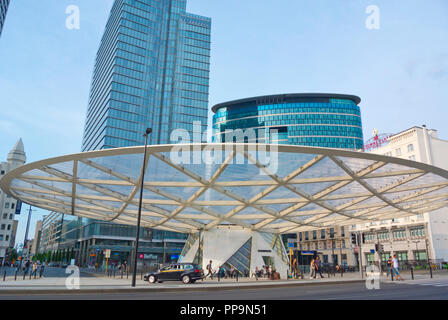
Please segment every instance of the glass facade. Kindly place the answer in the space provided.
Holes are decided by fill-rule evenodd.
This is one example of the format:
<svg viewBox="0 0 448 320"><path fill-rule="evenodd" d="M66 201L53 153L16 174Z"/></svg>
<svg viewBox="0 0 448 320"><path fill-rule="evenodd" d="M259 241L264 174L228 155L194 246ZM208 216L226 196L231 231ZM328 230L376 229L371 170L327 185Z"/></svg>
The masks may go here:
<svg viewBox="0 0 448 320"><path fill-rule="evenodd" d="M149 138L149 144L163 144L170 143L170 133L176 129L183 129L193 134L193 121L200 121L204 131L207 127L210 57L210 41L211 19L186 12L186 0L116 0L113 5L96 58L90 93L82 146L82 151L96 150L145 144L143 134L147 127L154 129Z"/></svg>
<svg viewBox="0 0 448 320"><path fill-rule="evenodd" d="M10 2L10 0L0 0L0 37L2 32L3 27L6 17L7 10Z"/></svg>
<svg viewBox="0 0 448 320"><path fill-rule="evenodd" d="M225 134L226 130L237 130L256 129L256 141L250 137L246 138L246 142L259 142L347 149L361 149L363 145L363 138L361 116L359 105L360 97L331 94L291 94L259 97L234 101L217 105L212 108L215 113L213 117L213 142L231 142L226 140Z"/></svg>

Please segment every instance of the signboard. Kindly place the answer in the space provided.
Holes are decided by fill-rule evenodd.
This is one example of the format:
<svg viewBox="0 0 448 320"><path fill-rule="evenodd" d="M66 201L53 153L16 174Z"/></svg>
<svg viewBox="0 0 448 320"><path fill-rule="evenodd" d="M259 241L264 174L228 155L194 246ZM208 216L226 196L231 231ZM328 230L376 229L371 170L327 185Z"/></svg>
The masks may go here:
<svg viewBox="0 0 448 320"><path fill-rule="evenodd" d="M366 141L363 147L363 151L365 152L369 152L373 150L386 145L389 143L389 139L393 134L388 133L378 134L378 130L374 128L373 133L373 137Z"/></svg>
<svg viewBox="0 0 448 320"><path fill-rule="evenodd" d="M288 242L288 248L294 248L295 246L293 242Z"/></svg>
<svg viewBox="0 0 448 320"><path fill-rule="evenodd" d="M138 255L139 259L152 260L157 260L157 255L153 254L147 254L139 253Z"/></svg>
<svg viewBox="0 0 448 320"><path fill-rule="evenodd" d="M374 251L376 250L372 249L371 248L370 253L374 254L376 252Z"/></svg>
<svg viewBox="0 0 448 320"><path fill-rule="evenodd" d="M302 251L301 254L304 255L314 255L314 251Z"/></svg>
<svg viewBox="0 0 448 320"><path fill-rule="evenodd" d="M110 249L106 249L104 252L105 257L106 259L110 258L111 252L111 250Z"/></svg>

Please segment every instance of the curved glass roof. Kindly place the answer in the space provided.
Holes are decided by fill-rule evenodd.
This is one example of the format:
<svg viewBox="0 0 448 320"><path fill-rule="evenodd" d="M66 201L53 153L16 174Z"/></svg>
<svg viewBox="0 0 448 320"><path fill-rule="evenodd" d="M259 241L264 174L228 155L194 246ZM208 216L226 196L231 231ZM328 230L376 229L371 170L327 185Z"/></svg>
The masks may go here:
<svg viewBox="0 0 448 320"><path fill-rule="evenodd" d="M160 145L148 146L142 205L142 226L187 233L210 229L219 225L237 225L253 230L280 233L289 233L333 226L362 223L414 215L431 211L445 206L448 201L448 171L417 162L366 153L332 149L283 145L245 144L192 144L188 145ZM87 152L48 159L28 164L9 172L0 182L0 186L4 191L26 203L45 209L95 219L135 225L137 220L144 146Z"/></svg>

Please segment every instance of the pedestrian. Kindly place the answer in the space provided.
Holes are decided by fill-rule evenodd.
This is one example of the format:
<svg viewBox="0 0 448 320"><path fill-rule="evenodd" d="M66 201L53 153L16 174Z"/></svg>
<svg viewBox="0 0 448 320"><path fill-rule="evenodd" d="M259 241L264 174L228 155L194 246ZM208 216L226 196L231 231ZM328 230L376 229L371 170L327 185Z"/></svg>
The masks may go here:
<svg viewBox="0 0 448 320"><path fill-rule="evenodd" d="M387 268L386 266L387 277L389 276L392 271L393 263L392 258L390 255L389 258L387 261Z"/></svg>
<svg viewBox="0 0 448 320"><path fill-rule="evenodd" d="M207 278L210 274L210 278L213 279L212 263L212 261L211 259L209 263L206 267L207 272L208 271L207 275L204 277Z"/></svg>
<svg viewBox="0 0 448 320"><path fill-rule="evenodd" d="M42 263L40 267L39 273L40 271L39 276L40 279L43 275L44 270L45 266L44 268L44 263Z"/></svg>
<svg viewBox="0 0 448 320"><path fill-rule="evenodd" d="M30 262L28 259L27 262L25 264L25 274L29 274L28 273L30 266Z"/></svg>
<svg viewBox="0 0 448 320"><path fill-rule="evenodd" d="M324 277L322 274L320 266L320 259L318 255L315 260L315 271L314 278L316 278L317 272L318 272L321 278L325 278Z"/></svg>
<svg viewBox="0 0 448 320"><path fill-rule="evenodd" d="M397 281L398 280L403 280L403 279L399 273L399 263L397 257L397 256L395 253L393 260L393 273Z"/></svg>
<svg viewBox="0 0 448 320"><path fill-rule="evenodd" d="M35 275L36 275L38 267L37 261L35 262L34 262L32 271L34 276Z"/></svg>
<svg viewBox="0 0 448 320"><path fill-rule="evenodd" d="M314 257L311 261L310 266L310 279L316 278L315 277L315 260Z"/></svg>
<svg viewBox="0 0 448 320"><path fill-rule="evenodd" d="M229 274L229 278L232 278L233 280L235 270L233 266L231 266L230 269Z"/></svg>
<svg viewBox="0 0 448 320"><path fill-rule="evenodd" d="M123 271L123 272L127 272L127 261L125 260L122 265Z"/></svg>

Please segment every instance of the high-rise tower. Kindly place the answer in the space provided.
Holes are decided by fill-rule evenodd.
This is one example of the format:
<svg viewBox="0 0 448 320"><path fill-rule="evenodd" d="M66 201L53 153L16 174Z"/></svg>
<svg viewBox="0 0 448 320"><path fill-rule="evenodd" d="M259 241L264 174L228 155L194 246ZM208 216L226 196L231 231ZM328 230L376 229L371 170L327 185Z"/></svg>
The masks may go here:
<svg viewBox="0 0 448 320"><path fill-rule="evenodd" d="M97 55L91 86L82 147L83 151L140 145L144 144L143 134L148 126L154 130L149 139L149 144L159 144L170 143L170 132L175 129L184 129L191 133L193 129L193 121L201 121L204 131L207 126L211 19L187 13L185 0L116 0L113 5Z"/></svg>
<svg viewBox="0 0 448 320"><path fill-rule="evenodd" d="M0 0L0 35L1 35L4 23L6 16L7 11L10 1L11 0Z"/></svg>

